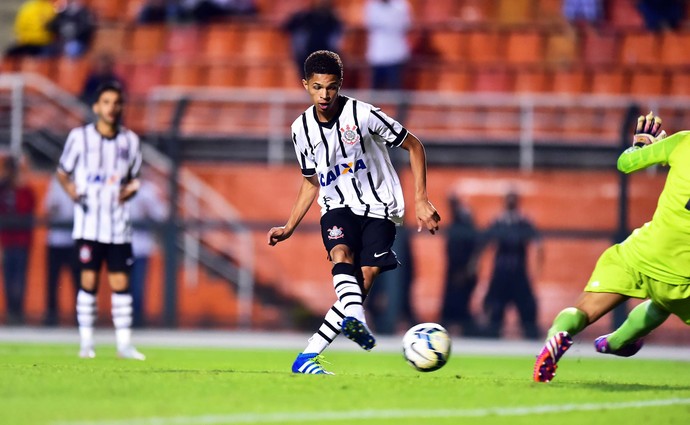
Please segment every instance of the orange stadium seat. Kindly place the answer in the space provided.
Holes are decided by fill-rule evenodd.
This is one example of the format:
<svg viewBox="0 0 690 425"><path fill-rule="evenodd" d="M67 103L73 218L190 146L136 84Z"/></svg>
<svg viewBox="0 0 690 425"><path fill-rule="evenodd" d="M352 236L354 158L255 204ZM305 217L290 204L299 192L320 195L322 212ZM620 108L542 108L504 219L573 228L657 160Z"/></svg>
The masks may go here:
<svg viewBox="0 0 690 425"><path fill-rule="evenodd" d="M586 65L612 65L618 62L618 46L619 42L617 33L612 31L603 32L590 30L583 33L581 43L581 56Z"/></svg>
<svg viewBox="0 0 690 425"><path fill-rule="evenodd" d="M672 96L690 96L690 75L687 71L682 70L678 71L673 71L670 76L670 79L668 89L668 94Z"/></svg>
<svg viewBox="0 0 690 425"><path fill-rule="evenodd" d="M546 44L546 50L545 59L547 63L554 65L569 65L575 62L577 55L577 40L574 33L568 32L561 33L553 33L549 35Z"/></svg>
<svg viewBox="0 0 690 425"><path fill-rule="evenodd" d="M344 56L345 60L364 60L366 49L366 39L367 35L365 30L362 28L347 28L344 32L341 44L341 49L340 53Z"/></svg>
<svg viewBox="0 0 690 425"><path fill-rule="evenodd" d="M606 8L607 24L615 28L634 29L644 29L644 22L641 15L635 6L635 2L631 0L609 0L605 2Z"/></svg>
<svg viewBox="0 0 690 425"><path fill-rule="evenodd" d="M650 71L646 72L631 72L630 79L630 94L636 95L655 96L661 96L666 94L666 82L667 78L666 73L659 71Z"/></svg>
<svg viewBox="0 0 690 425"><path fill-rule="evenodd" d="M57 62L57 82L59 86L73 95L80 95L90 67L90 64L88 60L84 58L78 59L73 59L65 57L61 57Z"/></svg>
<svg viewBox="0 0 690 425"><path fill-rule="evenodd" d="M0 58L0 73L6 73L15 72L19 71L20 67L20 62L21 62L20 58L4 56L5 57Z"/></svg>
<svg viewBox="0 0 690 425"><path fill-rule="evenodd" d="M505 58L507 62L513 65L534 65L542 62L544 57L544 41L540 33L535 31L524 32L522 31L512 31L508 33L507 48Z"/></svg>
<svg viewBox="0 0 690 425"><path fill-rule="evenodd" d="M458 16L461 21L467 23L489 23L493 17L493 3L485 0L464 0L458 7Z"/></svg>
<svg viewBox="0 0 690 425"><path fill-rule="evenodd" d="M293 0L287 1L265 0L256 0L259 16L266 20L274 23L281 24L287 20L292 14L299 10L303 10L309 6L312 0Z"/></svg>
<svg viewBox="0 0 690 425"><path fill-rule="evenodd" d="M250 88L277 88L283 86L283 72L284 62L273 62L271 63L266 63L250 64L247 68L245 77L244 86Z"/></svg>
<svg viewBox="0 0 690 425"><path fill-rule="evenodd" d="M166 84L174 86L190 86L192 87L201 86L206 82L205 73L205 67L196 61L178 60L168 65L168 74Z"/></svg>
<svg viewBox="0 0 690 425"><path fill-rule="evenodd" d="M534 13L534 18L538 23L548 25L560 25L565 24L565 18L563 17L562 6L562 0L536 0L534 7L535 15Z"/></svg>
<svg viewBox="0 0 690 425"><path fill-rule="evenodd" d="M242 46L244 41L244 34L241 27L236 24L225 24L221 25L213 25L208 27L205 32L203 52L204 56L209 59L220 60L225 60L238 58L243 50Z"/></svg>
<svg viewBox="0 0 690 425"><path fill-rule="evenodd" d="M622 43L620 58L620 63L626 65L641 65L653 67L657 66L660 60L659 38L656 34L647 32L632 32L624 35Z"/></svg>
<svg viewBox="0 0 690 425"><path fill-rule="evenodd" d="M458 5L456 0L436 0L432 1L422 0L409 1L411 8L412 18L414 22L423 25L437 25L447 23L452 21L458 17Z"/></svg>
<svg viewBox="0 0 690 425"><path fill-rule="evenodd" d="M495 64L500 63L504 60L503 56L503 52L501 48L504 43L502 33L490 30L484 31L470 31L467 35L467 39L465 43L466 48L464 55L469 63L480 64Z"/></svg>
<svg viewBox="0 0 690 425"><path fill-rule="evenodd" d="M673 32L667 31L662 35L661 48L661 63L666 67L686 67L690 66L690 54L688 54L688 48L690 45L690 32Z"/></svg>
<svg viewBox="0 0 690 425"><path fill-rule="evenodd" d="M206 85L210 86L225 87L240 87L244 85L245 68L236 64L218 63L212 63L208 69Z"/></svg>
<svg viewBox="0 0 690 425"><path fill-rule="evenodd" d="M493 67L489 68L484 68L476 69L474 73L472 90L476 92L512 92L514 89L514 76L506 68L500 67Z"/></svg>
<svg viewBox="0 0 690 425"><path fill-rule="evenodd" d="M504 25L527 25L534 22L534 0L498 0L496 19L499 24Z"/></svg>
<svg viewBox="0 0 690 425"><path fill-rule="evenodd" d="M100 53L103 52L114 53L118 53L124 50L127 33L127 28L123 25L99 25L96 31L94 41L92 47L92 51Z"/></svg>
<svg viewBox="0 0 690 425"><path fill-rule="evenodd" d="M53 79L55 76L56 60L49 58L42 58L27 56L22 58L20 64L20 71L26 73L32 73Z"/></svg>
<svg viewBox="0 0 690 425"><path fill-rule="evenodd" d="M193 25L187 26L180 26L172 28L168 33L166 41L165 51L176 59L192 59L199 55L202 48L202 31L199 26Z"/></svg>
<svg viewBox="0 0 690 425"><path fill-rule="evenodd" d="M99 21L123 21L126 14L127 6L123 5L124 1L102 0L89 0L89 6L96 16Z"/></svg>
<svg viewBox="0 0 690 425"><path fill-rule="evenodd" d="M167 26L162 25L135 26L130 32L129 36L129 40L126 53L137 60L150 60L155 58L160 55L167 43Z"/></svg>
<svg viewBox="0 0 690 425"><path fill-rule="evenodd" d="M450 66L436 71L436 85L435 89L439 91L456 92L465 92L470 91L472 82L471 80L472 74L467 69Z"/></svg>
<svg viewBox="0 0 690 425"><path fill-rule="evenodd" d="M515 92L542 93L550 91L550 75L544 70L520 70L515 73Z"/></svg>
<svg viewBox="0 0 690 425"><path fill-rule="evenodd" d="M591 70L591 93L596 94L623 94L628 91L627 78L626 74L620 67L619 69L609 70Z"/></svg>
<svg viewBox="0 0 690 425"><path fill-rule="evenodd" d="M430 34L431 49L437 54L439 59L446 62L456 62L464 60L462 53L462 45L464 38L462 32L451 30L441 30L431 31Z"/></svg>
<svg viewBox="0 0 690 425"><path fill-rule="evenodd" d="M163 85L167 79L167 73L168 69L160 64L147 62L137 62L125 66L126 71L124 74L127 80L127 91L134 97L146 96L152 88L156 86Z"/></svg>
<svg viewBox="0 0 690 425"><path fill-rule="evenodd" d="M340 0L335 2L338 15L347 26L358 26L363 24L365 1L363 0Z"/></svg>
<svg viewBox="0 0 690 425"><path fill-rule="evenodd" d="M556 93L573 94L578 94L587 92L589 90L587 74L583 69L557 69L553 71L552 80L552 91Z"/></svg>
<svg viewBox="0 0 690 425"><path fill-rule="evenodd" d="M243 44L243 58L253 60L259 59L264 60L281 60L288 61L291 56L290 41L288 35L275 27L263 26L246 26L245 36L245 41Z"/></svg>

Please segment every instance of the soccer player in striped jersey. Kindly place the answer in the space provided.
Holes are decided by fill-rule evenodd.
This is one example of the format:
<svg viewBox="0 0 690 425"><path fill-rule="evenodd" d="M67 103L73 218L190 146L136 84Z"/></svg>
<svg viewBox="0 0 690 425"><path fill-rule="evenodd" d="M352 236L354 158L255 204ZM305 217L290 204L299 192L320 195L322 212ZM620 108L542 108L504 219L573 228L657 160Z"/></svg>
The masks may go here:
<svg viewBox="0 0 690 425"><path fill-rule="evenodd" d="M399 123L374 106L339 93L343 79L343 65L337 53L321 50L311 54L305 61L303 85L313 104L293 122L291 129L294 147L304 179L285 226L271 228L268 234L268 244L274 245L289 238L316 199L321 208L321 233L332 267L333 283L337 299L326 315L323 323L293 363L293 373L330 374L319 364L319 356L340 332L366 350L371 350L375 344L375 339L368 328L362 304L377 274L397 267L397 259L391 247L395 238L395 226L403 223L404 201L399 179L389 157L388 148L401 148L409 152L415 194L414 207L418 222L418 230L425 228L433 234L438 230L440 216L428 199L426 185L426 157L422 143Z"/></svg>
<svg viewBox="0 0 690 425"><path fill-rule="evenodd" d="M103 85L98 89L92 108L96 118L95 123L73 129L68 136L56 173L58 181L75 204L75 215L72 235L76 242L78 259L81 269L76 309L81 342L79 355L83 358L95 357L93 333L96 316L96 296L102 263L106 263L108 281L112 291L112 314L116 335L118 357L144 361L145 356L135 349L131 342L132 302L128 278L133 259L131 242L132 232L128 201L137 192L140 183L138 177L142 161L139 138L134 132L120 125L123 108L123 94L119 85L112 83Z"/></svg>
<svg viewBox="0 0 690 425"><path fill-rule="evenodd" d="M562 310L553 321L543 348L538 355L533 372L533 379L538 382L549 382L554 378L558 361L573 343L572 337L629 298L648 299L631 310L625 322L613 333L596 338L594 344L596 352L626 357L634 355L642 348L643 338L673 314L690 326L690 211L690 131L679 132L666 138L661 128L661 120L651 113L639 118L633 146L622 153L617 162L618 169L626 174L658 164L669 165L670 169L652 220L632 232L625 241L610 247L601 255L581 296L574 306Z"/></svg>

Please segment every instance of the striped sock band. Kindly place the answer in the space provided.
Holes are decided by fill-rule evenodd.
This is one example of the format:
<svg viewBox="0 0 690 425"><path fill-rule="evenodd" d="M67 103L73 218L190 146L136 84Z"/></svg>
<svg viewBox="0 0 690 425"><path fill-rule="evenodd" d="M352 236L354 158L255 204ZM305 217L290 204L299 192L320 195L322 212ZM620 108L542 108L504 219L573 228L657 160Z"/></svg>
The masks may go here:
<svg viewBox="0 0 690 425"><path fill-rule="evenodd" d="M316 333L310 338L307 346L303 352L306 353L322 353L333 341L341 332L341 323L345 315L340 301L336 301L326 314L323 322Z"/></svg>
<svg viewBox="0 0 690 425"><path fill-rule="evenodd" d="M118 350L123 350L131 345L131 337L132 315L133 311L132 302L133 302L131 293L114 293L111 295L112 313L112 318L116 333L116 338Z"/></svg>
<svg viewBox="0 0 690 425"><path fill-rule="evenodd" d="M356 269L354 265L347 263L336 263L332 270L334 288L338 299L346 316L352 316L365 323L365 318L362 304L363 300L362 290L356 278Z"/></svg>
<svg viewBox="0 0 690 425"><path fill-rule="evenodd" d="M88 292L80 288L77 295L76 308L81 344L81 348L93 348L94 342L93 332L97 314L96 297L95 293Z"/></svg>

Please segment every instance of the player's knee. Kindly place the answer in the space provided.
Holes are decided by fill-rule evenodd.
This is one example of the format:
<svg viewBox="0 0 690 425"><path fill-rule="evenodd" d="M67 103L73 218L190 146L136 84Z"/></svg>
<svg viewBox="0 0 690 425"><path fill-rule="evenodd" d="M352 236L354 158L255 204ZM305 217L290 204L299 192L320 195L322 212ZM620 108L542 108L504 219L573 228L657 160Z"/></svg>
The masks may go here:
<svg viewBox="0 0 690 425"><path fill-rule="evenodd" d="M79 287L85 291L92 293L96 292L97 288L96 284L97 282L97 272L90 270L82 270L80 277Z"/></svg>
<svg viewBox="0 0 690 425"><path fill-rule="evenodd" d="M345 263L354 264L354 254L350 248L345 245L338 245L331 249L330 254L331 259L333 263Z"/></svg>
<svg viewBox="0 0 690 425"><path fill-rule="evenodd" d="M124 292L129 290L129 284L128 279L126 273L121 273L110 273L108 278L111 289L115 292Z"/></svg>

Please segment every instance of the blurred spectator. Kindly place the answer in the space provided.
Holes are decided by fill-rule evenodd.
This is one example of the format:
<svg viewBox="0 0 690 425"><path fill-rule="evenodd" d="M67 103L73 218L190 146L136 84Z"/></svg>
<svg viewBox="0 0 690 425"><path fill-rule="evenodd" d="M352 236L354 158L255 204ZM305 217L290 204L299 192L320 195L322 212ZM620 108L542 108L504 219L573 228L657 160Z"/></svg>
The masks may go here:
<svg viewBox="0 0 690 425"><path fill-rule="evenodd" d="M543 258L543 252L540 235L530 220L519 211L519 198L517 192L511 191L505 196L505 210L492 224L486 233L485 243L494 243L496 250L494 259L493 270L484 304L485 309L489 316L489 325L487 336L495 337L499 336L507 306L512 303L517 309L522 323L524 336L530 339L539 338L539 332L536 321L537 315L537 307L530 283L530 275L529 252L533 243L536 250L536 263L533 271L540 269Z"/></svg>
<svg viewBox="0 0 690 425"><path fill-rule="evenodd" d="M44 318L44 324L50 326L58 325L59 317L57 294L60 285L60 274L65 267L70 271L75 301L79 285L79 267L75 260L74 243L71 232L74 216L74 202L61 187L54 177L50 182L45 201L46 216L49 222L49 228L47 238L47 293L46 314Z"/></svg>
<svg viewBox="0 0 690 425"><path fill-rule="evenodd" d="M21 56L25 55L34 56L53 56L56 52L54 43L55 39L53 33L48 26L57 14L54 6L52 0L27 0L22 4L17 13L14 24L15 40L15 44L9 47L6 53L9 56Z"/></svg>
<svg viewBox="0 0 690 425"><path fill-rule="evenodd" d="M563 15L568 22L572 24L583 23L592 24L596 24L601 21L603 13L602 4L602 0L563 0L562 7Z"/></svg>
<svg viewBox="0 0 690 425"><path fill-rule="evenodd" d="M144 325L144 298L146 277L150 258L155 246L155 231L158 225L166 219L168 214L167 207L159 188L147 178L147 172L144 168L140 189L130 202L130 214L134 227L132 239L132 247L134 258L134 262L130 271L130 284L133 300L133 326L140 327Z"/></svg>
<svg viewBox="0 0 690 425"><path fill-rule="evenodd" d="M365 26L368 31L368 39L366 55L366 59L372 71L372 77L371 88L376 89L388 89L393 90L402 88L404 68L410 56L410 49L407 39L407 32L411 25L410 8L406 0L368 0L365 6L364 19Z"/></svg>
<svg viewBox="0 0 690 425"><path fill-rule="evenodd" d="M372 285L372 292L367 296L369 309L377 332L384 334L394 334L397 326L401 321L408 327L418 322L411 305L411 290L414 277L414 261L410 238L410 231L404 226L398 226L396 230L396 236L392 248L400 265L397 268L381 274L377 278L376 285Z"/></svg>
<svg viewBox="0 0 690 425"><path fill-rule="evenodd" d="M686 0L638 0L637 7L641 14L645 22L646 27L651 31L657 32L662 30L667 27L673 30L678 30L685 19L686 11Z"/></svg>
<svg viewBox="0 0 690 425"><path fill-rule="evenodd" d="M253 15L258 11L254 0L182 0L180 2L183 13L196 23L204 24L217 21L221 21L227 18L238 15Z"/></svg>
<svg viewBox="0 0 690 425"><path fill-rule="evenodd" d="M106 83L115 82L125 89L125 85L122 80L115 72L115 64L113 56L108 53L101 53L95 57L90 71L87 77L80 97L82 101L89 105L94 104L97 89Z"/></svg>
<svg viewBox="0 0 690 425"><path fill-rule="evenodd" d="M7 323L12 324L19 324L23 322L24 304L24 297L26 285L26 276L33 231L33 222L35 206L35 196L33 190L23 180L20 174L18 161L11 157L5 157L0 172L0 250L2 254L3 276L5 290L6 308L8 314Z"/></svg>
<svg viewBox="0 0 690 425"><path fill-rule="evenodd" d="M443 298L442 315L442 323L449 325L459 324L463 334L469 336L476 336L478 332L477 325L470 311L470 303L472 294L477 284L477 259L479 239L479 234L475 226L471 212L462 202L459 198L452 196L449 201L452 219L447 231L446 248L446 256L447 260L445 280L445 293Z"/></svg>
<svg viewBox="0 0 690 425"><path fill-rule="evenodd" d="M66 0L64 7L59 11L54 19L50 22L49 27L52 32L56 35L58 47L62 53L69 57L74 58L79 57L88 51L91 44L96 27L96 21L93 13L81 0Z"/></svg>
<svg viewBox="0 0 690 425"><path fill-rule="evenodd" d="M181 20L182 16L181 8L176 0L146 0L139 11L137 18L137 22L141 24L156 24L161 23L176 22Z"/></svg>
<svg viewBox="0 0 690 425"><path fill-rule="evenodd" d="M326 49L337 53L343 28L342 22L333 9L331 0L312 0L310 7L295 13L284 23L283 29L290 33L293 56L298 70L303 74L303 65L308 55L315 51Z"/></svg>

